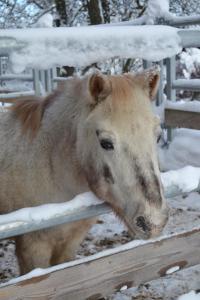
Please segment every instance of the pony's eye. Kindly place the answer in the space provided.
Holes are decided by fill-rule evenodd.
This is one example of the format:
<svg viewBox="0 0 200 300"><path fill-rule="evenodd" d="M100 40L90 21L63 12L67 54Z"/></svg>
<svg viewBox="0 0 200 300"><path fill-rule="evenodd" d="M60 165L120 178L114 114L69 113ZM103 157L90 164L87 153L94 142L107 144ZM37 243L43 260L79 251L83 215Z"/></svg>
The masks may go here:
<svg viewBox="0 0 200 300"><path fill-rule="evenodd" d="M114 146L112 142L113 141L111 141L107 139L104 139L100 141L100 144L102 148L108 151L113 150L114 150Z"/></svg>

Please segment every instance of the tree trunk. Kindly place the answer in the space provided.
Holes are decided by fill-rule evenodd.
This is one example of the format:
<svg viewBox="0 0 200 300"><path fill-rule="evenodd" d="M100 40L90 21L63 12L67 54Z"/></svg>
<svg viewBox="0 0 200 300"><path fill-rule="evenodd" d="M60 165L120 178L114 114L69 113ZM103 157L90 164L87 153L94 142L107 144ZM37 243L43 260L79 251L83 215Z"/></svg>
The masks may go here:
<svg viewBox="0 0 200 300"><path fill-rule="evenodd" d="M88 0L87 3L88 12L89 20L91 25L95 25L103 23L103 16L101 14L101 8L99 6L99 0Z"/></svg>
<svg viewBox="0 0 200 300"><path fill-rule="evenodd" d="M110 23L110 8L109 1L105 0L101 0L102 7L104 20L104 23Z"/></svg>
<svg viewBox="0 0 200 300"><path fill-rule="evenodd" d="M58 19L55 20L55 23L56 27L65 26L68 24L68 20L66 7L65 0L55 0L56 9L58 14Z"/></svg>
<svg viewBox="0 0 200 300"><path fill-rule="evenodd" d="M65 0L55 0L56 9L58 16L58 17L54 22L56 27L67 26L68 24L68 18L66 4ZM74 67L64 66L63 67L64 71L65 69L65 73L61 73L60 76L65 77L73 76L75 69Z"/></svg>

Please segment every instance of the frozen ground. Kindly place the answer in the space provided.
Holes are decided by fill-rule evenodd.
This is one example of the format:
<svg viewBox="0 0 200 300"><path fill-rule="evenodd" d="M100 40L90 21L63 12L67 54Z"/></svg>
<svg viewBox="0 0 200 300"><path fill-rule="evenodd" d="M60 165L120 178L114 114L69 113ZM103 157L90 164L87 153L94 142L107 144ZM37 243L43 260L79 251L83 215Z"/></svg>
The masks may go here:
<svg viewBox="0 0 200 300"><path fill-rule="evenodd" d="M164 278L152 281L134 288L124 290L114 295L109 296L107 300L156 299L176 300L181 294L190 293L179 300L199 300L200 294L194 294L200 292L200 265L168 275ZM100 217L97 223L90 231L81 246L77 254L77 258L90 255L96 253L105 249L112 248L125 243L131 240L126 228L113 214L108 214ZM164 169L176 169L185 165L191 164L200 167L200 134L196 131L180 129L182 130L176 130L174 139L168 150L164 149L160 150L161 163ZM168 234L192 228L199 225L200 221L200 195L197 193L192 193L187 196L181 196L168 200L171 208L170 217L168 224L162 234ZM9 241L4 241L0 243L0 278L1 282L5 281L14 276L18 275L17 261L14 255L14 243Z"/></svg>

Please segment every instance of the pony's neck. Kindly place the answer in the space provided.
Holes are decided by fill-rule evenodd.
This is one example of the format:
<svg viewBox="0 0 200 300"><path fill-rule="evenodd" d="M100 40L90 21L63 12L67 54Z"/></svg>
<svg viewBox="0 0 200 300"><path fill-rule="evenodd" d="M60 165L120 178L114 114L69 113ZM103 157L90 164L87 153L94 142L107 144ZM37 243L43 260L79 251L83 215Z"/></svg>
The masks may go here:
<svg viewBox="0 0 200 300"><path fill-rule="evenodd" d="M55 141L63 141L63 138L66 137L69 144L74 147L76 142L76 137L78 120L80 117L82 108L79 93L76 92L76 89L79 89L80 80L70 79L65 81L60 88L60 90L56 93L54 98L50 106L46 110L43 117L42 124L41 128L43 132L47 134L55 145Z"/></svg>
<svg viewBox="0 0 200 300"><path fill-rule="evenodd" d="M75 79L71 80L67 80L63 87L63 89L48 108L44 114L41 130L43 135L47 135L49 143L50 151L52 156L52 161L55 162L53 166L56 176L62 180L58 183L68 190L72 196L82 192L88 191L88 187L84 173L79 163L76 150L77 142L77 127L82 118L86 117L86 110L84 113L84 104L83 97L84 99L83 82L79 79Z"/></svg>

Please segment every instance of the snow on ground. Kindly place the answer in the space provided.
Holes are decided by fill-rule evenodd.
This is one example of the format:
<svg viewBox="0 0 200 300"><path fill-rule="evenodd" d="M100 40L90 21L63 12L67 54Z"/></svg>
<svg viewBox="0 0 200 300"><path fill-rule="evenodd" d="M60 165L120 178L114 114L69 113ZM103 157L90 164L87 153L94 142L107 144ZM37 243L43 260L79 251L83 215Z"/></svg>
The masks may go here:
<svg viewBox="0 0 200 300"><path fill-rule="evenodd" d="M175 170L183 167L187 165L195 166L196 167L200 167L200 130L182 129L174 129L173 132L173 140L169 147L159 148L159 154L161 170Z"/></svg>
<svg viewBox="0 0 200 300"><path fill-rule="evenodd" d="M200 168L195 168L191 166L185 166L185 167L175 171L175 170L170 171L162 173L161 172L161 177L162 181L165 191L169 190L174 186L178 186L180 191L183 193L191 192L200 186ZM170 195L166 193L164 194L170 197Z"/></svg>
<svg viewBox="0 0 200 300"><path fill-rule="evenodd" d="M105 28L101 26L96 26L69 28L39 28L3 30L0 34L1 47L0 51L10 53L10 58L13 65L13 69L17 72L21 72L27 67L32 67L42 69L46 69L53 66L62 65L81 67L95 63L98 56L98 61L102 61L109 58L119 56L122 58L142 58L151 61L157 61L167 57L171 57L181 51L181 42L177 29L167 26L150 26L110 26Z"/></svg>
<svg viewBox="0 0 200 300"><path fill-rule="evenodd" d="M165 108L169 108L179 110L189 111L200 112L200 101L195 100L193 101L186 101L180 100L176 102L168 101L165 102Z"/></svg>
<svg viewBox="0 0 200 300"><path fill-rule="evenodd" d="M200 294L197 294L193 291L190 292L179 297L178 300L200 300Z"/></svg>

